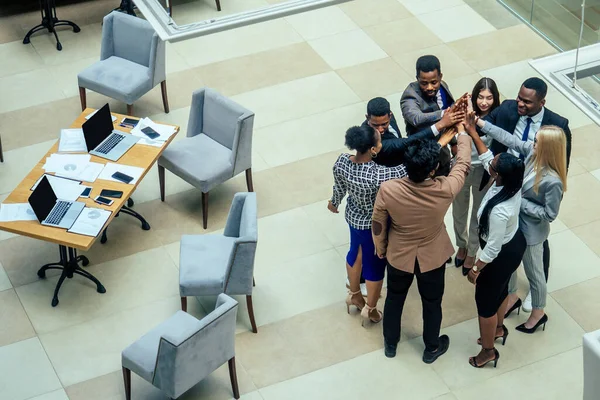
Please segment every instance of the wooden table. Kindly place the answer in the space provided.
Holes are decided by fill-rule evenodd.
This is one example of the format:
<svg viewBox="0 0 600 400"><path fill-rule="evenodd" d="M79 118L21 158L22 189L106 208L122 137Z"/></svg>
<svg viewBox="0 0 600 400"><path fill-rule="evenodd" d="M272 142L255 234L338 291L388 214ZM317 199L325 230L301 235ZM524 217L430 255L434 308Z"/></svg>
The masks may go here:
<svg viewBox="0 0 600 400"><path fill-rule="evenodd" d="M71 278L74 273L81 275L95 282L100 293L104 293L105 289L99 281L89 273L78 266L79 261L85 266L90 262L86 257L77 255L77 250L89 250L98 238L71 233L63 229L41 225L39 221L27 221L0 222L0 229L13 233L58 244L60 257L59 262L44 265L38 272L39 278L44 278L46 269L58 269L63 271L56 288L52 303L55 307L58 303L58 292L62 283L66 277ZM84 202L86 206L113 211L104 227L102 241L106 239L106 228L118 212L123 212L139 218L144 225L145 220L126 205L134 191L167 146L176 136L172 135L161 148L157 147L136 144L125 153L116 163L143 168L143 173L134 185L99 179L92 183L88 182L81 183L92 188L89 198L79 198L78 201ZM58 151L58 140L6 199L3 203L27 203L32 192L31 188L46 171L42 168L47 158ZM112 206L106 206L96 203L93 199L100 194L102 189L109 189L123 191L123 196L119 199L114 199ZM70 127L80 129L86 120L85 116L91 113L95 109L86 108ZM135 118L120 114L112 113L117 119L114 124L115 129L127 133L131 130L118 125L124 117ZM105 164L112 161L92 155L90 161ZM179 126L174 126L178 134Z"/></svg>

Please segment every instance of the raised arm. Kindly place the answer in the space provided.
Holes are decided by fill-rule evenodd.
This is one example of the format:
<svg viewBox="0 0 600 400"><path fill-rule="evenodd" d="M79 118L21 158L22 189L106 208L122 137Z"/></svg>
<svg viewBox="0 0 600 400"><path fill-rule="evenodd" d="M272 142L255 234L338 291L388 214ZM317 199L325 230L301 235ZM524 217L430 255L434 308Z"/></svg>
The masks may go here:
<svg viewBox="0 0 600 400"><path fill-rule="evenodd" d="M384 182L394 179L399 179L408 176L405 166L401 164L393 167L378 166L376 167L378 184L380 185Z"/></svg>
<svg viewBox="0 0 600 400"><path fill-rule="evenodd" d="M438 110L433 112L425 113L421 110L419 103L422 99L418 98L414 90L406 90L402 96L400 104L403 117L408 125L417 126L427 124L431 125L438 121L442 118L443 110Z"/></svg>
<svg viewBox="0 0 600 400"><path fill-rule="evenodd" d="M451 194L453 199L457 196L464 184L467 175L470 169L471 161L471 147L472 141L469 135L463 131L458 134L458 150L456 158L456 163L447 178L450 185ZM461 124L458 129L460 131L464 129Z"/></svg>
<svg viewBox="0 0 600 400"><path fill-rule="evenodd" d="M490 122L479 119L476 124L481 128L482 132L513 150L514 150L526 157L533 151L533 142L529 141L523 141L506 131L490 123Z"/></svg>
<svg viewBox="0 0 600 400"><path fill-rule="evenodd" d="M544 204L542 205L536 203L523 197L521 204L521 212L532 217L550 222L555 220L559 212L560 205L563 195L563 190L562 183L558 180L548 184L544 194Z"/></svg>
<svg viewBox="0 0 600 400"><path fill-rule="evenodd" d="M388 242L388 228L389 214L386 207L385 200L385 185L380 188L380 189L377 195L374 207L372 219L372 234L376 252L379 257L383 259L386 255Z"/></svg>

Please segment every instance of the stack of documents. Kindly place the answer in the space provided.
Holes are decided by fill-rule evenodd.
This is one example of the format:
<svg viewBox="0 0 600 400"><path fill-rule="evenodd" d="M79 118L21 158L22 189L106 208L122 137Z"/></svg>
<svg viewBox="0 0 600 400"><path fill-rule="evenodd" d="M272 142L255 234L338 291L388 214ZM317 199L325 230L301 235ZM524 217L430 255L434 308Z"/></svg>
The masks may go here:
<svg viewBox="0 0 600 400"><path fill-rule="evenodd" d="M4 204L0 204L0 222L24 221L33 220L37 220L36 216L34 212L29 203L12 203L6 204L2 203Z"/></svg>
<svg viewBox="0 0 600 400"><path fill-rule="evenodd" d="M110 211L98 208L85 207L80 214L68 232L95 237L99 234L112 212Z"/></svg>
<svg viewBox="0 0 600 400"><path fill-rule="evenodd" d="M131 130L131 134L138 137L143 138L138 141L138 144L148 145L156 147L161 147L176 131L175 127L156 123L148 118L142 118L136 126L136 127ZM155 132L159 134L160 136L153 139L149 138L143 131L143 129L148 127L152 128Z"/></svg>
<svg viewBox="0 0 600 400"><path fill-rule="evenodd" d="M123 183L123 182L119 180L112 177L113 173L120 172L133 178L133 180L128 184L136 184L139 179L144 171L144 169L139 167L131 166L122 164L112 163L107 163L98 178L111 181Z"/></svg>
<svg viewBox="0 0 600 400"><path fill-rule="evenodd" d="M51 172L58 176L64 177L81 181L94 182L102 170L104 165L100 163L90 162L91 156L88 154L61 154L55 153L46 159L46 162L43 167L46 172Z"/></svg>
<svg viewBox="0 0 600 400"><path fill-rule="evenodd" d="M86 120L88 120L99 110L96 110L87 115L85 117ZM117 116L116 118L115 116L111 114L111 118L113 122L117 120Z"/></svg>
<svg viewBox="0 0 600 400"><path fill-rule="evenodd" d="M31 189L32 191L36 188L43 177L45 176L48 180L56 196L59 200L72 201L76 201L81 195L83 191L86 187L80 184L80 182L75 180L65 178L46 174L43 174L38 180Z"/></svg>
<svg viewBox="0 0 600 400"><path fill-rule="evenodd" d="M77 129L62 129L61 131L58 149L58 153L87 153L88 151L83 132L81 128Z"/></svg>

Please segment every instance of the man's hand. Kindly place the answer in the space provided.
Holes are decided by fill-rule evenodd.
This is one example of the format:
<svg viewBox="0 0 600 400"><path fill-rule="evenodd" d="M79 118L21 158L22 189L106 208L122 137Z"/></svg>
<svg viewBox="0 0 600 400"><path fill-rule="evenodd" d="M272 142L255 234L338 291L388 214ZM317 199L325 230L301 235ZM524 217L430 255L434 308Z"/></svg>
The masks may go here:
<svg viewBox="0 0 600 400"><path fill-rule="evenodd" d="M476 116L474 111L471 111L465 115L464 121L462 123L464 124L465 130L471 137L474 137L480 135L477 133L476 126Z"/></svg>
<svg viewBox="0 0 600 400"><path fill-rule="evenodd" d="M339 207L334 206L330 200L327 207L330 212L335 213L339 213L338 208Z"/></svg>
<svg viewBox="0 0 600 400"><path fill-rule="evenodd" d="M377 254L377 256L381 259L383 259L387 256L385 254L381 255L382 254Z"/></svg>
<svg viewBox="0 0 600 400"><path fill-rule="evenodd" d="M458 107L458 108L446 110L441 120L436 123L436 128L441 131L454 125L458 122L464 119L465 113L462 107Z"/></svg>
<svg viewBox="0 0 600 400"><path fill-rule="evenodd" d="M467 277L468 281L473 284L475 285L478 277L479 276L479 272L475 272L473 271L475 270L471 269L468 274Z"/></svg>
<svg viewBox="0 0 600 400"><path fill-rule="evenodd" d="M456 127L453 126L445 131L444 133L440 135L438 142L439 143L441 147L445 147L454 137L456 135L457 131Z"/></svg>

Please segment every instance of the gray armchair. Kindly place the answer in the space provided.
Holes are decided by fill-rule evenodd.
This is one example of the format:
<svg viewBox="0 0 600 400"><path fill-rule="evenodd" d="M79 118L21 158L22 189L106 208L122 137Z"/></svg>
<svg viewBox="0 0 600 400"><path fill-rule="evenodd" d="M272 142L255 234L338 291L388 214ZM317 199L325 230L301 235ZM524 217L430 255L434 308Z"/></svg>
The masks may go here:
<svg viewBox="0 0 600 400"><path fill-rule="evenodd" d="M245 295L253 333L257 333L252 302L252 292L254 284L253 274L258 235L257 228L257 206L255 193L238 193L234 196L223 235L186 235L182 236L180 247L180 291L182 310L187 311L187 296L209 296L224 293L232 295Z"/></svg>
<svg viewBox="0 0 600 400"><path fill-rule="evenodd" d="M126 399L131 400L131 371L152 384L172 398L178 398L226 362L228 363L234 397L239 400L239 392L235 364L235 345L236 316L238 303L227 295L222 294L218 298L215 310L201 320L180 311L145 335L122 352L122 365Z"/></svg>
<svg viewBox="0 0 600 400"><path fill-rule="evenodd" d="M165 200L165 168L200 190L202 194L203 228L207 229L208 215L208 194L211 189L245 171L248 191L253 192L251 168L252 140L254 113L211 89L203 88L193 93L187 134L187 138L170 144L164 151L157 163L159 176L161 201Z"/></svg>
<svg viewBox="0 0 600 400"><path fill-rule="evenodd" d="M126 103L128 115L133 115L133 103L160 83L164 109L167 114L169 110L167 95L165 63L165 44L152 27L146 20L118 12L113 12L104 17L102 32L101 59L97 62L78 74L78 81L82 110L86 109L86 89L90 90Z"/></svg>

